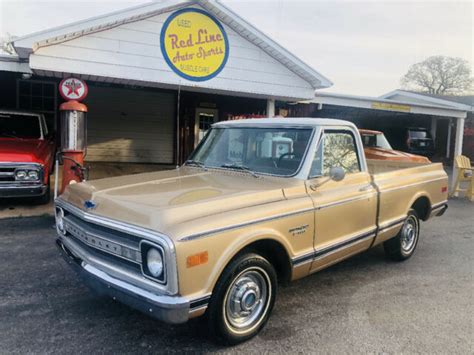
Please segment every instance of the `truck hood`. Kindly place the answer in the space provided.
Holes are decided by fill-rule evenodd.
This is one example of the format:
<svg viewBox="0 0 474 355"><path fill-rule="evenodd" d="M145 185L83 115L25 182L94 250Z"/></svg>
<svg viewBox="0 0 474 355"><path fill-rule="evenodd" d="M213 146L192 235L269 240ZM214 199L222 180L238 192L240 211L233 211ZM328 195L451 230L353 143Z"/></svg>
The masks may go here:
<svg viewBox="0 0 474 355"><path fill-rule="evenodd" d="M31 162L40 163L44 163L44 157L46 141L38 139L21 139L5 138L1 137L0 140L0 162L22 162L26 163Z"/></svg>
<svg viewBox="0 0 474 355"><path fill-rule="evenodd" d="M262 177L256 178L249 174L229 171L205 171L201 169L184 167L179 169L104 179L70 185L60 198L86 211L84 205L85 201L93 201L96 206L91 213L165 233L174 225L195 220L199 223L198 219L204 217L252 206L283 200L282 179Z"/></svg>

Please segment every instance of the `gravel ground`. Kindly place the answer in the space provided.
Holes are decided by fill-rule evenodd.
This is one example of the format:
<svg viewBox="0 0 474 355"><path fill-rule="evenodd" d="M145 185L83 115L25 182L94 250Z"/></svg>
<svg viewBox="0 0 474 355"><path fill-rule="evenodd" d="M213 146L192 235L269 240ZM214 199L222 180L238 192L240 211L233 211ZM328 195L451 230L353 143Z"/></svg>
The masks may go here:
<svg viewBox="0 0 474 355"><path fill-rule="evenodd" d="M244 344L231 348L218 347L207 339L204 323L197 320L178 326L164 325L109 299L98 298L82 285L80 281L60 257L54 244L55 234L52 217L17 218L0 220L0 353L126 353L187 352L318 353L408 353L473 354L473 341L473 266L474 204L464 200L452 200L447 214L422 225L422 236L415 255L408 261L401 263L388 262L384 257L382 248L378 247L281 289L271 319L259 336Z"/></svg>

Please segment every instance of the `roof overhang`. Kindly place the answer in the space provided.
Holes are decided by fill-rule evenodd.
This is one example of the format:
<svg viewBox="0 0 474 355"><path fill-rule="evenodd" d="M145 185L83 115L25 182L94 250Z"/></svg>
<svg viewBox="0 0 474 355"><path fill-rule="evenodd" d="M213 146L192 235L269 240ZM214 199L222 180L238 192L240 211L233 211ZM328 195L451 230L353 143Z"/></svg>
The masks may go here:
<svg viewBox="0 0 474 355"><path fill-rule="evenodd" d="M31 74L32 72L27 61L23 60L18 56L16 55L4 54L0 54L0 71L16 72L21 73L27 74Z"/></svg>
<svg viewBox="0 0 474 355"><path fill-rule="evenodd" d="M417 93L398 89L380 96L379 99L385 99L390 100L394 97L402 97L406 98L406 101L412 102L427 103L434 104L432 105L447 107L462 110L469 111L473 111L474 107L472 106L449 100L431 96L420 93Z"/></svg>
<svg viewBox="0 0 474 355"><path fill-rule="evenodd" d="M443 106L425 104L421 104L405 101L397 101L372 97L348 95L329 93L324 93L318 92L313 100L307 101L307 103L324 104L349 107L377 110L406 113L427 115L451 118L465 118L467 115L467 111L455 108L451 108Z"/></svg>

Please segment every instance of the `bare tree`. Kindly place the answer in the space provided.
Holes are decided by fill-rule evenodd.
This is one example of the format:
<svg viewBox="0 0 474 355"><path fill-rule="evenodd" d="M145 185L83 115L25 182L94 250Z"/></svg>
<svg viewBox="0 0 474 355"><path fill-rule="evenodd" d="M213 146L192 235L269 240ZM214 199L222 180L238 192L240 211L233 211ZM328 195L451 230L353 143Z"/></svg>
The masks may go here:
<svg viewBox="0 0 474 355"><path fill-rule="evenodd" d="M458 58L443 56L431 56L423 61L412 65L401 80L402 85L406 88L413 88L417 90L439 95L450 94L459 94L468 91L472 88L473 80L471 76L471 69L468 61Z"/></svg>

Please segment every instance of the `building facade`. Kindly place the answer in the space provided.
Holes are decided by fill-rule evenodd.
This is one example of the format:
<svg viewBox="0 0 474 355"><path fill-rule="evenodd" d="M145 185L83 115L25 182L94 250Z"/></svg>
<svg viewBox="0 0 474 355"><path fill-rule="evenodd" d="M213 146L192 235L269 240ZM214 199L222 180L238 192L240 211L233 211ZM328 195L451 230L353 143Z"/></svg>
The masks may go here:
<svg viewBox="0 0 474 355"><path fill-rule="evenodd" d="M43 112L47 117L50 127L59 131L57 109L62 100L57 88L61 79L72 76L83 80L88 84L89 92L84 102L89 107L87 160L93 162L123 162L177 164L186 158L213 122L238 117L258 117L275 115L275 101L290 102L314 98L314 90L333 85L329 80L262 33L257 28L217 1L172 1L146 4L19 38L10 43L11 56L0 56L1 106Z"/></svg>

